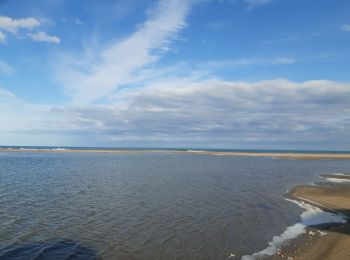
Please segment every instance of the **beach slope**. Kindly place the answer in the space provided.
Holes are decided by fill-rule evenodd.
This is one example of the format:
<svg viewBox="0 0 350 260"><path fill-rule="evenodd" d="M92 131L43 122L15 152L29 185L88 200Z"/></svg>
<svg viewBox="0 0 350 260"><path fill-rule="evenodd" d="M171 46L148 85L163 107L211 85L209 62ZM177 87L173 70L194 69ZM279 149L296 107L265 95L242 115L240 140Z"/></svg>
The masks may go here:
<svg viewBox="0 0 350 260"><path fill-rule="evenodd" d="M311 260L327 259L331 260L350 259L350 223L348 222L343 224L329 223L318 226L308 227L305 235L298 238L282 249L276 255L272 256L272 259L288 259ZM338 184L319 186L298 186L294 188L289 192L288 197L320 208L324 210L344 214L349 220L350 216L350 185L342 184ZM335 176L322 176L325 177L330 177L345 181L350 179L349 175L337 175Z"/></svg>

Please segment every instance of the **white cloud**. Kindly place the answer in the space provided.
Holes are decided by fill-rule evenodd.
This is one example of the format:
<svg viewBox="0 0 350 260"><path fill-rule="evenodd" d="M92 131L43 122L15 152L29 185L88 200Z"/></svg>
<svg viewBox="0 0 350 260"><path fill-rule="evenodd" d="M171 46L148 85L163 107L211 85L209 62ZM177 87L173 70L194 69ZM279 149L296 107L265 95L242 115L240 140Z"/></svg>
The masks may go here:
<svg viewBox="0 0 350 260"><path fill-rule="evenodd" d="M48 35L47 33L40 31L41 32L32 33L28 33L28 37L33 41L38 42L47 42L52 43L59 44L61 40L60 39L59 37L55 36Z"/></svg>
<svg viewBox="0 0 350 260"><path fill-rule="evenodd" d="M19 19L15 19L8 17L4 16L0 16L0 29L7 31L13 34L17 34L17 33L19 29L28 29L30 30L40 25L40 22L36 19L32 17Z"/></svg>
<svg viewBox="0 0 350 260"><path fill-rule="evenodd" d="M9 17L4 16L0 16L0 29L14 35L19 39L25 39L19 32L20 29L25 29L28 33L25 35L33 41L40 42L60 43L61 39L57 36L52 36L47 34L46 32L40 31L32 33L33 29L39 28L42 23L46 23L49 21L43 19L39 20L35 18L31 17L27 18L16 19ZM4 33L0 31L0 43L5 41L6 37Z"/></svg>
<svg viewBox="0 0 350 260"><path fill-rule="evenodd" d="M152 84L145 88L131 90L119 94L113 105L63 106L59 107L33 105L23 102L8 91L0 91L0 141L7 134L17 135L17 139L30 133L37 137L42 135L49 140L47 136L54 135L62 140L66 137L82 140L82 145L112 145L179 146L244 147L313 148L346 149L350 144L350 110L349 106L350 92L350 84L321 80L296 83L286 80L271 80L252 83L217 80L197 80L185 79L170 79ZM73 145L67 141L62 144Z"/></svg>
<svg viewBox="0 0 350 260"><path fill-rule="evenodd" d="M343 31L348 32L350 32L350 24L343 24L345 25L341 25L343 26L341 27Z"/></svg>
<svg viewBox="0 0 350 260"><path fill-rule="evenodd" d="M185 0L162 0L158 4L149 14L149 18L134 33L122 40L114 43L97 52L93 59L77 57L67 57L62 60L59 76L68 92L73 98L75 102L89 102L101 99L109 95L138 74L142 69L158 60L161 54L168 49L169 44L180 30L185 26L185 18L190 6L191 1ZM77 65L76 60L84 60Z"/></svg>
<svg viewBox="0 0 350 260"><path fill-rule="evenodd" d="M14 71L13 67L4 61L0 59L0 72L7 74L11 74L15 72Z"/></svg>
<svg viewBox="0 0 350 260"><path fill-rule="evenodd" d="M174 79L157 83L146 88L130 91L120 96L119 103L113 106L104 106L72 107L61 111L70 122L70 126L74 125L73 131L81 127L89 132L94 131L107 139L120 141L125 140L143 141L148 140L156 143L177 141L180 145L197 143L197 145L204 144L233 146L239 143L251 144L251 140L258 145L269 142L273 144L295 142L314 142L314 146L320 142L333 141L337 145L345 140L349 140L350 110L348 103L350 96L350 85L328 81L311 81L296 83L285 80L275 80L252 83L216 80L194 81L178 81Z"/></svg>
<svg viewBox="0 0 350 260"><path fill-rule="evenodd" d="M2 32L0 30L0 43L5 43L6 39L6 35Z"/></svg>

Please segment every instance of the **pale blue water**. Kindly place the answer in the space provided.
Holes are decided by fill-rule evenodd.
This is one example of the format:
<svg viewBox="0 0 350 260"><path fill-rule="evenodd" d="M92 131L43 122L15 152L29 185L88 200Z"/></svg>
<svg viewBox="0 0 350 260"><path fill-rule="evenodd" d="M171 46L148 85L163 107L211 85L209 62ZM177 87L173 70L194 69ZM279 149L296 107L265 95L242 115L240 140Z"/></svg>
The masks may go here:
<svg viewBox="0 0 350 260"><path fill-rule="evenodd" d="M289 226L298 221L302 210L282 197L286 191L295 185L321 180L318 175L327 173L350 172L350 161L340 160L318 160L312 161L251 157L238 157L186 154L167 154L151 153L130 155L91 153L30 153L0 152L0 259L29 259L35 255L40 259L225 259L233 252L239 257L265 248L274 235L279 235Z"/></svg>

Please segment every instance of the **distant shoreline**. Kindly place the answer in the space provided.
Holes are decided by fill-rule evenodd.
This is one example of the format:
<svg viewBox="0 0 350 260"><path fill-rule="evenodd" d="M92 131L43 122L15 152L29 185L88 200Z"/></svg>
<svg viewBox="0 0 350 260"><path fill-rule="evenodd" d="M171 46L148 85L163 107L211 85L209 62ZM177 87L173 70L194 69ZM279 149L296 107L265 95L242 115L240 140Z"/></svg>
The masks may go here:
<svg viewBox="0 0 350 260"><path fill-rule="evenodd" d="M101 153L124 154L136 154L153 153L176 154L185 154L208 155L233 156L243 156L266 157L270 157L292 159L314 160L317 159L350 159L350 153L334 153L336 152L328 153L324 152L320 153L316 152L315 153L309 152L305 153L301 152L300 153L292 152L253 152L217 151L197 150L193 150L149 149L106 149L76 149L54 148L0 148L0 152L38 152L61 153Z"/></svg>

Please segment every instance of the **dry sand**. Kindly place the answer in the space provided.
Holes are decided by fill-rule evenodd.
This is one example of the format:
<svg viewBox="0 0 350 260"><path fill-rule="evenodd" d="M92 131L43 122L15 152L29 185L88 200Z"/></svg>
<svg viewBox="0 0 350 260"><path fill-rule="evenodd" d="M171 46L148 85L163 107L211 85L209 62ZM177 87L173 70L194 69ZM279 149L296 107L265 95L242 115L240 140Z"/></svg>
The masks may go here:
<svg viewBox="0 0 350 260"><path fill-rule="evenodd" d="M271 257L271 259L287 259L310 260L321 260L325 259L334 260L343 260L350 259L350 223L348 222L344 224L331 224L333 223L307 228L308 232L294 240L288 245L280 250L277 254ZM350 219L350 185L329 186L298 186L292 189L288 195L294 199L304 202L329 211L342 213ZM350 175L337 175L337 178L342 179L349 179ZM327 234L322 236L319 231L327 232ZM334 177L334 175L326 175L323 177Z"/></svg>

